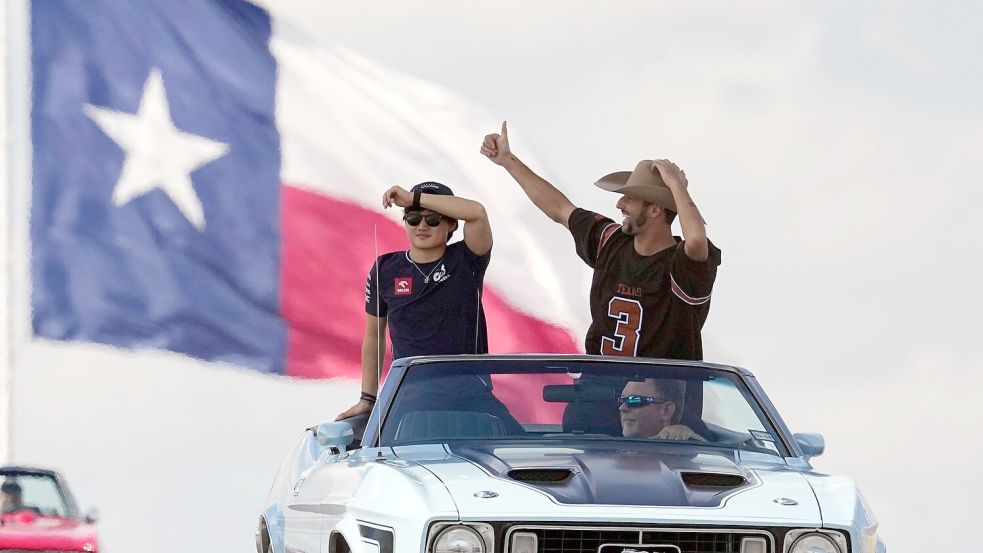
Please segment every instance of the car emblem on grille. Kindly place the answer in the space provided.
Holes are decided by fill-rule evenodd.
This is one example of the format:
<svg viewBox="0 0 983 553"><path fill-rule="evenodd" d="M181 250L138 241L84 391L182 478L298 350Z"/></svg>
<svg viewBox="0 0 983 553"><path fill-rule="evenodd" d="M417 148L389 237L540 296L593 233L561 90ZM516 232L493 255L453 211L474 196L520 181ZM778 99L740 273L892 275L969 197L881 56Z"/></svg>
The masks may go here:
<svg viewBox="0 0 983 553"><path fill-rule="evenodd" d="M497 492L486 490L474 492L473 496L477 498L493 498L499 495Z"/></svg>
<svg viewBox="0 0 983 553"><path fill-rule="evenodd" d="M785 506L795 506L799 504L796 500L788 498L777 498L773 500L777 504Z"/></svg>
<svg viewBox="0 0 983 553"><path fill-rule="evenodd" d="M611 543L601 545L598 550L598 553L681 553L681 549L678 546L665 544L624 544Z"/></svg>

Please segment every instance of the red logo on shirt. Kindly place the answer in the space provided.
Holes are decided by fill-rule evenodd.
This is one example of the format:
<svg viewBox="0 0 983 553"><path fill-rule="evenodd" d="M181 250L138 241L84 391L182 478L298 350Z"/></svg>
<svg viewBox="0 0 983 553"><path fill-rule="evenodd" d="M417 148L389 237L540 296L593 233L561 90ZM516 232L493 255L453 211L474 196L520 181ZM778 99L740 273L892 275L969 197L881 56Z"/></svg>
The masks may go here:
<svg viewBox="0 0 983 553"><path fill-rule="evenodd" d="M395 295L399 296L404 295L411 295L413 282L411 277L396 277L394 285L394 291Z"/></svg>

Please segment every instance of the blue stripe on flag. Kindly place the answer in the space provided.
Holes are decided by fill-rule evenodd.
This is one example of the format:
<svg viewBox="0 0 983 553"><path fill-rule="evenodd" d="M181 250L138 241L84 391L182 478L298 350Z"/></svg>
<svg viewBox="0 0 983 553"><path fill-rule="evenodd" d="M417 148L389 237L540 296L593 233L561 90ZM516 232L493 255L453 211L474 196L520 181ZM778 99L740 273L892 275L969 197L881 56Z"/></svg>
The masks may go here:
<svg viewBox="0 0 983 553"><path fill-rule="evenodd" d="M275 63L268 46L272 28L268 14L250 3L232 0L111 0L75 2L36 0L32 4L32 128L33 168L31 222L33 327L37 336L60 340L90 341L125 347L168 349L208 360L221 360L267 372L284 373L286 329L279 315L280 232L279 137L274 123Z"/></svg>

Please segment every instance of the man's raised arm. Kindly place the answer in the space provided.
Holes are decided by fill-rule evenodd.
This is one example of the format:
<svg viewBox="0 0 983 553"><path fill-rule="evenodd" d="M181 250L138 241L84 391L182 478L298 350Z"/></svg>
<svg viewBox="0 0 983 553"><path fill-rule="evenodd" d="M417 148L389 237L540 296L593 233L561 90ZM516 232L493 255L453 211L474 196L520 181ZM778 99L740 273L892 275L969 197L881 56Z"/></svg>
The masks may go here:
<svg viewBox="0 0 983 553"><path fill-rule="evenodd" d="M482 256L491 250L493 239L488 215L483 205L477 201L455 196L431 194L420 194L419 207L439 213L447 217L464 221L464 240L466 245L475 255ZM413 201L413 194L398 186L393 186L383 194L383 206L386 210L394 205L405 208L411 206Z"/></svg>
<svg viewBox="0 0 983 553"><path fill-rule="evenodd" d="M684 240L684 252L690 259L700 262L707 261L709 254L709 247L704 220L688 191L688 181L684 172L673 162L663 159L652 162L652 170L659 172L667 186L671 190L675 202Z"/></svg>
<svg viewBox="0 0 983 553"><path fill-rule="evenodd" d="M502 122L501 133L494 133L486 135L479 151L493 162L505 168L516 181L534 204L549 217L554 221L566 227L570 216L575 207L566 196L547 181L537 175L523 163L510 151L506 122Z"/></svg>

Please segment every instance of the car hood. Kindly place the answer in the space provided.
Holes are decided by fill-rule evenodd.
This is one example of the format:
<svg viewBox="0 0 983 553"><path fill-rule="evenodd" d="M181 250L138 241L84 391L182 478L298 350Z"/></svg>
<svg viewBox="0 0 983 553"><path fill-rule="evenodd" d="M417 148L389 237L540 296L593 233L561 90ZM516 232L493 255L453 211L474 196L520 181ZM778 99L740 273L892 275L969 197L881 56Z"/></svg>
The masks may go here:
<svg viewBox="0 0 983 553"><path fill-rule="evenodd" d="M579 449L547 450L496 448L485 446L458 446L449 448L452 453L479 465L495 477L513 480L537 488L562 504L585 504L716 507L729 495L756 484L756 477L726 457L718 455L706 455L683 449L654 450L636 445L600 444Z"/></svg>
<svg viewBox="0 0 983 553"><path fill-rule="evenodd" d="M6 515L0 528L0 549L35 549L58 550L74 550L81 551L85 544L96 545L96 539L95 532L92 526L76 519L46 516L33 517L20 517Z"/></svg>
<svg viewBox="0 0 983 553"><path fill-rule="evenodd" d="M741 463L735 450L699 446L622 441L584 442L574 444L536 443L477 443L449 445L439 449L426 446L414 451L412 447L398 448L398 455L424 465L444 483L458 507L461 518L494 518L536 520L612 520L650 522L657 516L671 522L729 521L735 524L769 521L774 524L820 524L820 513L811 487L799 473L790 469L779 460L749 466ZM795 505L783 505L774 500L790 499Z"/></svg>

